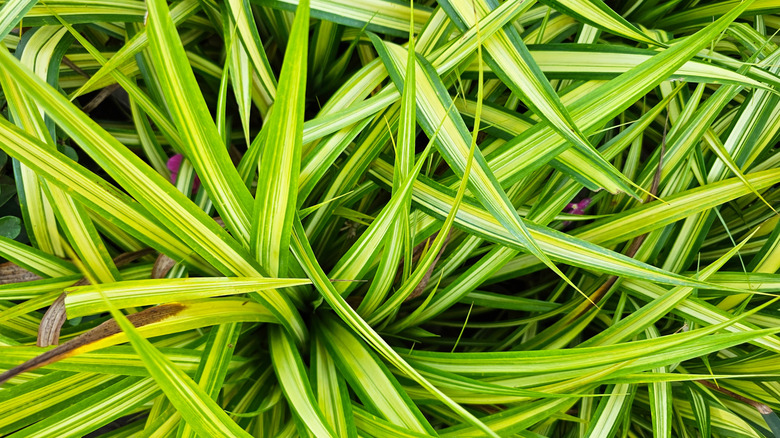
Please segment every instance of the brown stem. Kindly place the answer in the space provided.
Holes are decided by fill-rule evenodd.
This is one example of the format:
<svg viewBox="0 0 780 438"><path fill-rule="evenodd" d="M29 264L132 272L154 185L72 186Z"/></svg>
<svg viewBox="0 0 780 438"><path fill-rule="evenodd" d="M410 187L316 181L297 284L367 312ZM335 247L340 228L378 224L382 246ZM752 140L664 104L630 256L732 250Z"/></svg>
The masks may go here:
<svg viewBox="0 0 780 438"><path fill-rule="evenodd" d="M720 392L728 396L753 407L760 413L763 415L769 414L773 412L771 408L767 405L740 395L729 390L721 387L711 382L704 380L698 380L696 382L716 391Z"/></svg>
<svg viewBox="0 0 780 438"><path fill-rule="evenodd" d="M432 274L437 264L452 236L452 230L451 228L444 242L435 259L420 282L406 299L405 301L408 301L421 295L429 283ZM425 243L433 241L438 234L433 234ZM420 254L416 254L417 259ZM415 248L415 252L417 252L417 248Z"/></svg>

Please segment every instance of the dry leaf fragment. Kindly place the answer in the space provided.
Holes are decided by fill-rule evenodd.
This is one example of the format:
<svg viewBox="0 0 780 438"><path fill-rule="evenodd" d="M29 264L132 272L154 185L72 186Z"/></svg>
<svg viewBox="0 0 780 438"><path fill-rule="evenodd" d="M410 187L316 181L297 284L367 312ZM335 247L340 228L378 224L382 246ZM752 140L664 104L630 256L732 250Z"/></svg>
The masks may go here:
<svg viewBox="0 0 780 438"><path fill-rule="evenodd" d="M42 277L23 268L11 262L8 262L0 264L0 284L9 284L18 283L42 279Z"/></svg>

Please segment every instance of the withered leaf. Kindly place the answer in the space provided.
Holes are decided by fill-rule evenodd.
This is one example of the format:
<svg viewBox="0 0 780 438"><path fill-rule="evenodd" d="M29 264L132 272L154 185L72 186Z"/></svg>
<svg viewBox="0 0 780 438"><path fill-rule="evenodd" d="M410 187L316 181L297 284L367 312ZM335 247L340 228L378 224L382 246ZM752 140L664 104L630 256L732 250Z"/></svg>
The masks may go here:
<svg viewBox="0 0 780 438"><path fill-rule="evenodd" d="M115 320L111 319L59 346L45 352L40 355L6 371L0 375L0 385L17 375L55 362L75 354L79 350L107 337L120 333L121 330ZM140 312L126 316L135 327L140 327L166 319L175 315L182 311L186 306L181 303L170 303L146 309Z"/></svg>
<svg viewBox="0 0 780 438"><path fill-rule="evenodd" d="M11 262L8 262L0 264L0 284L7 284L18 283L42 279L42 277L23 268Z"/></svg>

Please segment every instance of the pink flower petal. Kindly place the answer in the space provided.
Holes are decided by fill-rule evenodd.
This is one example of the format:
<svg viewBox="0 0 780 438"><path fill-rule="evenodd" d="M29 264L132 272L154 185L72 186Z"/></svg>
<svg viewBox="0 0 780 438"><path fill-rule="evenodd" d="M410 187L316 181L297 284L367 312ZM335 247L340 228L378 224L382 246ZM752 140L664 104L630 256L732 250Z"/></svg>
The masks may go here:
<svg viewBox="0 0 780 438"><path fill-rule="evenodd" d="M174 154L167 162L167 166L171 173L171 182L175 185L177 179L179 170L180 170L183 158L183 154ZM193 183L192 191L195 192L199 189L200 185L200 181L196 174Z"/></svg>
<svg viewBox="0 0 780 438"><path fill-rule="evenodd" d="M174 154L167 162L167 166L169 170L173 173L178 173L179 169L180 169L183 158L182 154ZM175 178L173 180L175 183Z"/></svg>
<svg viewBox="0 0 780 438"><path fill-rule="evenodd" d="M580 202L576 203L570 203L564 208L571 214L575 214L579 215L584 214L586 209L593 200L590 198L583 198Z"/></svg>

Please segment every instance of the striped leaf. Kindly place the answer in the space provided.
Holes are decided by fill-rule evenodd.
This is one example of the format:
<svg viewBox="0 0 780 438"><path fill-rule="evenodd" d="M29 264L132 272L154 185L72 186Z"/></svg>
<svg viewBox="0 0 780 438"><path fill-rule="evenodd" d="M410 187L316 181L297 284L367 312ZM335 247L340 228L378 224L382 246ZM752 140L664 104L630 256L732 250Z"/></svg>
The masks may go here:
<svg viewBox="0 0 780 438"><path fill-rule="evenodd" d="M267 132L262 156L258 165L259 181L253 209L250 248L260 264L272 275L285 275L287 270L287 258L293 219L297 203L297 190L296 185L300 171L306 78L307 72L306 57L308 42L309 4L305 1L299 5L293 25L282 71L277 100L272 115L264 127Z"/></svg>
<svg viewBox="0 0 780 438"><path fill-rule="evenodd" d="M121 328L144 362L152 377L171 403L175 406L184 419L197 433L209 436L213 436L228 432L233 436L242 437L252 436L235 424L215 401L188 376L179 369L168 359L163 355L145 338L140 334L130 321L111 304L110 300L104 297L106 305Z"/></svg>

